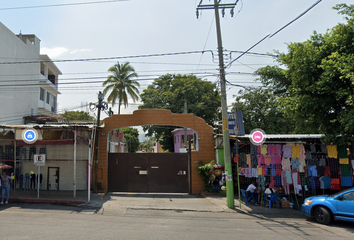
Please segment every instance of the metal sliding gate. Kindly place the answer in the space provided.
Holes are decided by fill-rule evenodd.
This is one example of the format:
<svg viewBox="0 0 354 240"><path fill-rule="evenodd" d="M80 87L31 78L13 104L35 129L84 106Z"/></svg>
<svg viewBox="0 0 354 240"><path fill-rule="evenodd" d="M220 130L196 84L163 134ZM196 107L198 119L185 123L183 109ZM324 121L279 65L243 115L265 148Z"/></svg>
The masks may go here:
<svg viewBox="0 0 354 240"><path fill-rule="evenodd" d="M189 181L188 160L188 153L109 153L108 160L108 192L141 192L164 193L189 193Z"/></svg>

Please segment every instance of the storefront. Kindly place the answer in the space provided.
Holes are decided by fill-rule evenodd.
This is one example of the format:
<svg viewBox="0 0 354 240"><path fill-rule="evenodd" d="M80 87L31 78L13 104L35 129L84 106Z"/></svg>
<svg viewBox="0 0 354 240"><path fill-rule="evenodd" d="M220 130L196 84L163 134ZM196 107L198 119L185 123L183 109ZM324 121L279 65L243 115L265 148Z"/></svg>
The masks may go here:
<svg viewBox="0 0 354 240"><path fill-rule="evenodd" d="M75 184L75 190L87 190L88 184L88 176L89 142L92 131L92 125L70 124L42 125L38 124L33 126L23 125L25 126L2 126L0 134L0 170L2 174L5 170L8 175L13 176L13 189L23 191L36 190L38 185L38 178L40 190L73 190ZM22 132L30 127L35 129L38 135L38 139L34 143L30 144L22 140ZM34 158L39 155L45 158L45 165L40 167L39 179L38 176L39 167L34 165Z"/></svg>
<svg viewBox="0 0 354 240"><path fill-rule="evenodd" d="M253 145L250 141L248 135L236 138L230 137L233 148L232 156L233 160L233 180L236 194L239 189L246 189L250 183L256 182L259 190L264 191L266 185L277 190L280 196L294 202L294 204L301 205L303 197L324 194L330 194L353 186L354 158L353 150L353 145L338 145L330 144L326 145L321 143L321 139L324 135L305 135L296 134L292 135L267 135L266 141L260 146Z"/></svg>

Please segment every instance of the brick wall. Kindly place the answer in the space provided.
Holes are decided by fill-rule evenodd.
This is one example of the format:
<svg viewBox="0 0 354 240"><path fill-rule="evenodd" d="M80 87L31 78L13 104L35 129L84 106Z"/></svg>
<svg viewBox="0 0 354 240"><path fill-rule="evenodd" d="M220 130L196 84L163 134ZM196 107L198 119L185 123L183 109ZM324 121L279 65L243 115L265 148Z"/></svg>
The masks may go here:
<svg viewBox="0 0 354 240"><path fill-rule="evenodd" d="M199 141L199 152L192 152L192 163L191 176L192 194L198 194L205 188L202 180L198 174L196 168L198 166L196 162L200 160L207 163L215 159L215 155L213 133L213 129L201 118L193 116L193 114L173 114L170 110L156 109L144 109L135 111L131 114L114 115L104 119L101 123L102 126L104 123L104 128L100 130L99 137L98 166L98 176L97 180L101 185L103 189L107 190L108 170L107 168L108 162L107 144L108 142L107 138L110 131L119 128L146 125L168 125L185 127L193 129L198 133Z"/></svg>

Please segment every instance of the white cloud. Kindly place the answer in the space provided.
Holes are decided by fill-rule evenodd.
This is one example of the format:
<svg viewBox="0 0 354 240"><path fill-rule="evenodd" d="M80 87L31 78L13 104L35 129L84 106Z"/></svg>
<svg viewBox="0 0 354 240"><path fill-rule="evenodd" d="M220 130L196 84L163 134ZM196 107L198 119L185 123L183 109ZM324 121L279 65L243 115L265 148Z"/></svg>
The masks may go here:
<svg viewBox="0 0 354 240"><path fill-rule="evenodd" d="M49 48L43 47L43 49L42 47L40 51L42 55L43 54L47 54L50 58L56 58L69 51L68 49L63 47L59 47Z"/></svg>
<svg viewBox="0 0 354 240"><path fill-rule="evenodd" d="M76 49L72 51L71 50L70 54L78 53L89 52L93 50L89 49Z"/></svg>

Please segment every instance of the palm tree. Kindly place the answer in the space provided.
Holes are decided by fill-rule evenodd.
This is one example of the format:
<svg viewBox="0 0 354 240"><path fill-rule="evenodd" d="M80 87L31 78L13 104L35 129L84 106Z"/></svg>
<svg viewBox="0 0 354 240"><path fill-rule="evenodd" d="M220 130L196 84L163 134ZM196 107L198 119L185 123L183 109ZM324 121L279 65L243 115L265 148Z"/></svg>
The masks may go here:
<svg viewBox="0 0 354 240"><path fill-rule="evenodd" d="M107 99L107 100L113 107L118 99L118 114L120 114L120 107L123 102L125 109L128 105L128 94L132 98L134 103L139 99L139 91L137 87L140 87L140 84L136 81L131 79L138 76L133 67L127 62L123 64L118 63L111 67L107 70L112 74L103 82L103 86L106 86L102 93L105 95L110 91L111 91Z"/></svg>

